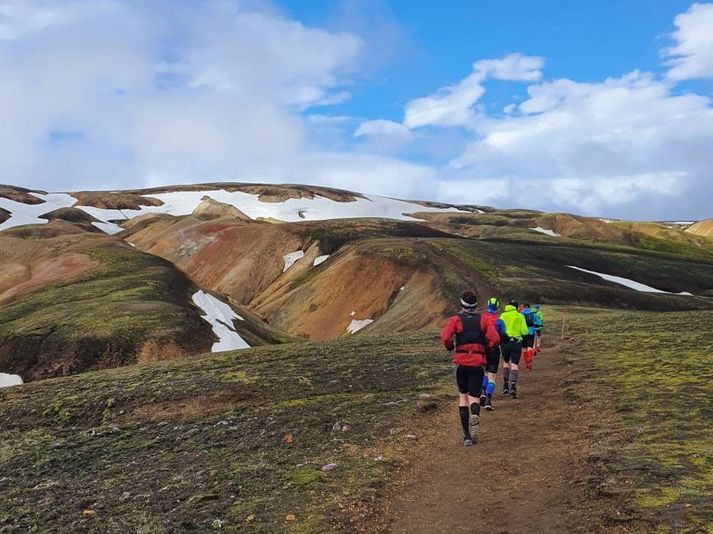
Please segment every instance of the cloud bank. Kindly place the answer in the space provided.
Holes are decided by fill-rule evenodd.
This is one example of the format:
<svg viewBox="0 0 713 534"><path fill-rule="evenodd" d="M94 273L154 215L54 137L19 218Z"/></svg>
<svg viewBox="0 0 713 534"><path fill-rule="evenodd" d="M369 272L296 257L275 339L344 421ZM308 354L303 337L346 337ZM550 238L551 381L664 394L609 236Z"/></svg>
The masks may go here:
<svg viewBox="0 0 713 534"><path fill-rule="evenodd" d="M700 218L713 215L713 106L709 96L691 91L688 80L713 80L713 3L698 3L675 18L657 73L637 71L595 82L547 78L546 58L519 53L475 61L467 77L405 103L402 118L361 118L330 114L329 108L351 98L362 71L370 69L370 35L306 26L266 1L142 2L131 0L0 0L0 182L54 190L122 188L171 183L224 180L305 182L404 197L579 212L629 218ZM502 102L497 113L487 99L492 84L510 84L526 92L526 98Z"/></svg>

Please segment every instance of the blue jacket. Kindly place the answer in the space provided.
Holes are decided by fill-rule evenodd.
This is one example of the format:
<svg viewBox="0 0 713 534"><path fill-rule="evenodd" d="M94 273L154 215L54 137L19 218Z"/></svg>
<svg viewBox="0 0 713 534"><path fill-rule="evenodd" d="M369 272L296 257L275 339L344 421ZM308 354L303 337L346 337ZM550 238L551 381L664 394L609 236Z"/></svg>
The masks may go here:
<svg viewBox="0 0 713 534"><path fill-rule="evenodd" d="M529 308L524 308L522 314L525 318L526 322L528 326L528 335L534 335L537 329L541 328L542 324L541 320L535 311Z"/></svg>

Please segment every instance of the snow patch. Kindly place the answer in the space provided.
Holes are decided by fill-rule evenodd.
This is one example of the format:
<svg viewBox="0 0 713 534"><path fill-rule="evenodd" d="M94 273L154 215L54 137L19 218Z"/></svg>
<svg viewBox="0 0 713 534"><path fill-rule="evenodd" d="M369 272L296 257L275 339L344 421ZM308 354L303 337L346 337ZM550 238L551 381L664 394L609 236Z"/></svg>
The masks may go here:
<svg viewBox="0 0 713 534"><path fill-rule="evenodd" d="M692 294L687 292L677 293L673 293L661 290L626 278L597 272L569 265L566 266L566 267L590 274L598 276L605 280L616 283L637 291L654 293L675 294L689 296L693 296Z"/></svg>
<svg viewBox="0 0 713 534"><path fill-rule="evenodd" d="M10 387L23 384L23 380L19 375L3 373L0 373L0 388Z"/></svg>
<svg viewBox="0 0 713 534"><path fill-rule="evenodd" d="M201 191L184 191L146 195L163 201L163 206L142 206L136 210L110 210L84 206L77 206L101 221L131 218L148 213L162 213L177 216L189 215L201 202L203 197L207 195L214 200L234 206L252 219L263 218L270 218L286 222L296 222L304 220L320 220L369 217L416 221L420 219L404 215L408 213L429 212L464 212L455 208L444 209L427 207L411 202L372 195L366 195L351 202L340 202L317 195L313 198L290 199L277 203L268 203L260 201L258 195L241 192L230 192L223 190L203 190Z"/></svg>
<svg viewBox="0 0 713 534"><path fill-rule="evenodd" d="M533 228L529 228L529 230L537 232L553 237L561 237L561 235L556 233L552 230L550 229L546 229L538 226L538 227Z"/></svg>
<svg viewBox="0 0 713 534"><path fill-rule="evenodd" d="M313 263L313 266L318 266L325 262L331 256L327 255L321 255L316 258Z"/></svg>
<svg viewBox="0 0 713 534"><path fill-rule="evenodd" d="M213 332L218 336L219 341L212 346L212 352L218 352L249 348L248 344L237 332L234 326L234 320L245 320L237 314L225 303L210 295L200 290L193 295L193 302L204 312L203 319L212 325Z"/></svg>
<svg viewBox="0 0 713 534"><path fill-rule="evenodd" d="M67 194L42 194L30 193L34 196L44 201L42 204L27 204L0 197L0 208L7 210L11 214L10 218L0 225L0 231L18 226L34 224L47 224L49 221L45 219L41 219L40 216L62 208L67 208L73 206L76 202L75 198Z"/></svg>
<svg viewBox="0 0 713 534"><path fill-rule="evenodd" d="M405 214L422 212L435 213L443 212L470 213L456 208L433 208L411 202L373 195L366 195L350 202L340 202L317 195L313 198L290 199L277 203L260 202L258 195L238 191L230 192L223 190L195 190L143 195L161 200L164 204L160 206L142 206L134 210L105 209L88 206L76 206L100 221L94 224L110 235L121 231L120 226L107 222L115 220L128 220L144 214L167 214L175 216L190 215L206 195L216 201L234 206L252 219L269 218L285 222L296 222L304 220L320 220L354 218L380 218L409 221L421 220ZM77 202L75 198L66 193L32 194L45 202L41 204L30 205L0 197L0 206L11 213L10 218L0 225L0 230L27 224L45 224L49 221L38 217L57 209L71 207Z"/></svg>
<svg viewBox="0 0 713 534"><path fill-rule="evenodd" d="M92 225L98 228L104 232L109 235L113 235L122 231L124 229L114 223L106 222L93 222Z"/></svg>
<svg viewBox="0 0 713 534"><path fill-rule="evenodd" d="M284 264L283 273L289 269L298 261L304 257L304 253L302 250L289 253L283 256Z"/></svg>
<svg viewBox="0 0 713 534"><path fill-rule="evenodd" d="M371 319L365 319L363 320L352 320L350 324L347 328L347 332L350 334L354 334L359 331L366 327L375 321Z"/></svg>

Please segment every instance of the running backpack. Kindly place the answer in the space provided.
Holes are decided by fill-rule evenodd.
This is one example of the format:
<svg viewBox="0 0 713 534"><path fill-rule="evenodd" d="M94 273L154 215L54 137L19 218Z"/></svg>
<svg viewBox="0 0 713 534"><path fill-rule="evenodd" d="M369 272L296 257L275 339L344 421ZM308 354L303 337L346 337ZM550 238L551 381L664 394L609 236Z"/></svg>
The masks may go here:
<svg viewBox="0 0 713 534"><path fill-rule="evenodd" d="M460 313L459 315L463 328L462 332L456 334L456 345L479 344L484 347L487 346L487 340L484 333L481 328L481 314L474 314Z"/></svg>
<svg viewBox="0 0 713 534"><path fill-rule="evenodd" d="M525 311L527 312L523 312L524 317L525 317L526 324L529 328L534 326L534 320L531 311Z"/></svg>

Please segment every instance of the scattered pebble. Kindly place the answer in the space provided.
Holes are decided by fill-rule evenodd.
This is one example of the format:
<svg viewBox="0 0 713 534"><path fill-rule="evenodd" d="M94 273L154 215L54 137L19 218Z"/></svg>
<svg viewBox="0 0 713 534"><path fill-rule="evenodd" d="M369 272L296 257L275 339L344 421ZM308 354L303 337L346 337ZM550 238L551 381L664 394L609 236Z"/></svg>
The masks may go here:
<svg viewBox="0 0 713 534"><path fill-rule="evenodd" d="M338 464L334 463L328 463L330 464L323 465L321 469L321 470L325 472L330 471L336 468Z"/></svg>
<svg viewBox="0 0 713 534"><path fill-rule="evenodd" d="M434 410L438 408L438 404L434 401L418 401L417 403L417 407L418 411L423 412L428 412Z"/></svg>
<svg viewBox="0 0 713 534"><path fill-rule="evenodd" d="M295 514L290 513L289 515L288 513L285 519L285 520L289 522L293 522L297 520L297 518Z"/></svg>

